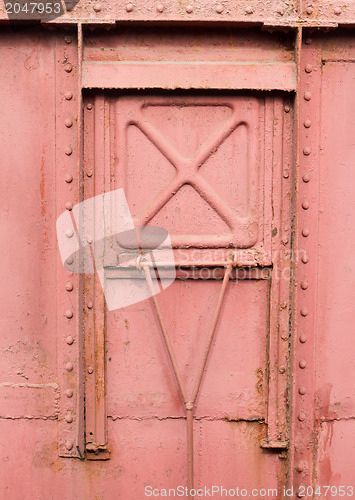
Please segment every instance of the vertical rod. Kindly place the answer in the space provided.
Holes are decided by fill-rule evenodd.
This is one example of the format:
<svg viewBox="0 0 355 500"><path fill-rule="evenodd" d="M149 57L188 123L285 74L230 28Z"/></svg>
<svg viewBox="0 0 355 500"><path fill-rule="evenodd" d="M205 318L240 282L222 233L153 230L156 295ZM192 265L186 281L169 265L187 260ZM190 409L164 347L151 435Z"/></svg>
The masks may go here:
<svg viewBox="0 0 355 500"><path fill-rule="evenodd" d="M188 496L189 500L193 500L194 496L191 495L191 491L194 487L194 459L193 452L194 454L193 431L193 406L186 407L187 413L187 448L188 470Z"/></svg>

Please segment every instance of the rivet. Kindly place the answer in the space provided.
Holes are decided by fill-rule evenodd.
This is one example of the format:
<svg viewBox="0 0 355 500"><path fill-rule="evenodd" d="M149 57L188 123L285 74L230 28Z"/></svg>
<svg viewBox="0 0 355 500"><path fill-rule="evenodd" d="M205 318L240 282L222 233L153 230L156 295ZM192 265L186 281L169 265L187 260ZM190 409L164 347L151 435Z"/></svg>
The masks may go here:
<svg viewBox="0 0 355 500"><path fill-rule="evenodd" d="M307 289L309 285L308 281L301 281L301 287L304 291L305 290Z"/></svg>
<svg viewBox="0 0 355 500"><path fill-rule="evenodd" d="M70 211L71 209L72 211L73 206L74 205L70 202L68 202L65 204L65 208Z"/></svg>
<svg viewBox="0 0 355 500"><path fill-rule="evenodd" d="M72 291L74 287L73 284L74 283L67 281L69 282L67 282L65 287L68 292Z"/></svg>
<svg viewBox="0 0 355 500"><path fill-rule="evenodd" d="M312 65L310 64L306 64L305 67L305 72L307 73L311 73L313 69Z"/></svg>
<svg viewBox="0 0 355 500"><path fill-rule="evenodd" d="M303 238L304 237L308 237L310 233L310 232L309 228L304 228L302 231Z"/></svg>
<svg viewBox="0 0 355 500"><path fill-rule="evenodd" d="M187 13L191 13L193 12L193 8L190 4L186 6L186 11Z"/></svg>
<svg viewBox="0 0 355 500"><path fill-rule="evenodd" d="M307 262L308 264L309 259L307 254L303 254L301 258L302 263L306 264Z"/></svg>
<svg viewBox="0 0 355 500"><path fill-rule="evenodd" d="M280 6L278 7L277 8L277 13L282 16L284 15L284 11L282 7Z"/></svg>
<svg viewBox="0 0 355 500"><path fill-rule="evenodd" d="M69 44L72 43L72 37L70 36L65 36L64 39L65 43Z"/></svg>
<svg viewBox="0 0 355 500"><path fill-rule="evenodd" d="M71 413L67 413L65 417L66 422L68 423L72 423L73 421L73 417Z"/></svg>
<svg viewBox="0 0 355 500"><path fill-rule="evenodd" d="M128 12L132 12L134 8L133 4L132 3L128 3L126 6L126 11Z"/></svg>
<svg viewBox="0 0 355 500"><path fill-rule="evenodd" d="M299 367L302 369L306 368L307 364L305 360L300 360L299 363Z"/></svg>
<svg viewBox="0 0 355 500"><path fill-rule="evenodd" d="M87 308L90 309L94 308L93 307L93 302L91 301L90 300L87 304Z"/></svg>
<svg viewBox="0 0 355 500"><path fill-rule="evenodd" d="M92 177L93 173L94 172L90 169L91 170L88 170L86 175L88 176L86 177Z"/></svg>
<svg viewBox="0 0 355 500"><path fill-rule="evenodd" d="M302 208L305 210L308 210L310 206L310 204L308 200L304 200L302 204Z"/></svg>
<svg viewBox="0 0 355 500"><path fill-rule="evenodd" d="M286 371L286 370L285 366L280 366L279 371L280 374L284 374Z"/></svg>
<svg viewBox="0 0 355 500"><path fill-rule="evenodd" d="M66 174L64 178L65 180L65 182L70 183L73 181L73 176L70 174Z"/></svg>
<svg viewBox="0 0 355 500"><path fill-rule="evenodd" d="M304 412L300 412L298 416L298 420L300 421L304 421L306 418L306 414Z"/></svg>
<svg viewBox="0 0 355 500"><path fill-rule="evenodd" d="M286 105L284 108L284 111L287 113L291 112L290 111L290 106Z"/></svg>
<svg viewBox="0 0 355 500"><path fill-rule="evenodd" d="M289 176L289 172L288 171L284 171L283 174L283 176L286 180Z"/></svg>
<svg viewBox="0 0 355 500"><path fill-rule="evenodd" d="M314 7L310 6L308 7L307 7L306 11L308 15L311 15L312 14L314 9L312 8Z"/></svg>
<svg viewBox="0 0 355 500"><path fill-rule="evenodd" d="M93 104L92 103L88 103L86 107L87 107L88 110L91 110L93 108Z"/></svg>
<svg viewBox="0 0 355 500"><path fill-rule="evenodd" d="M283 310L287 308L287 302L284 302L280 303L280 310Z"/></svg>
<svg viewBox="0 0 355 500"><path fill-rule="evenodd" d="M70 265L73 264L74 260L72 256L70 256L66 259L65 263L66 261L66 264Z"/></svg>
<svg viewBox="0 0 355 500"><path fill-rule="evenodd" d="M158 4L156 8L159 13L162 13L164 10L164 5L162 4Z"/></svg>
<svg viewBox="0 0 355 500"><path fill-rule="evenodd" d="M65 121L65 126L68 128L72 127L73 123L73 121L69 118L68 117Z"/></svg>
<svg viewBox="0 0 355 500"><path fill-rule="evenodd" d="M73 395L73 390L71 389L67 389L65 392L67 398L71 398Z"/></svg>
<svg viewBox="0 0 355 500"><path fill-rule="evenodd" d="M305 44L310 45L311 45L312 41L312 39L311 38L307 38L305 41Z"/></svg>
<svg viewBox="0 0 355 500"><path fill-rule="evenodd" d="M283 237L281 241L283 245L287 245L289 241L287 237Z"/></svg>
<svg viewBox="0 0 355 500"><path fill-rule="evenodd" d="M66 100L71 100L73 96L72 92L68 91L66 92L65 92L64 96Z"/></svg>
<svg viewBox="0 0 355 500"><path fill-rule="evenodd" d="M215 7L217 8L215 9L218 14L221 14L223 11L223 5L219 4Z"/></svg>
<svg viewBox="0 0 355 500"><path fill-rule="evenodd" d="M308 183L310 180L310 175L306 173L307 174L304 174L302 178L303 182Z"/></svg>
<svg viewBox="0 0 355 500"><path fill-rule="evenodd" d="M253 14L254 11L252 7L250 6L248 6L245 11L247 15L248 14Z"/></svg>
<svg viewBox="0 0 355 500"><path fill-rule="evenodd" d="M73 69L71 64L66 64L64 68L67 73L70 73L72 70Z"/></svg>
<svg viewBox="0 0 355 500"><path fill-rule="evenodd" d="M65 365L66 371L71 372L73 369L73 364L70 362L69 362Z"/></svg>
<svg viewBox="0 0 355 500"><path fill-rule="evenodd" d="M281 339L285 341L288 340L289 337L287 333L286 333L282 335L281 334Z"/></svg>
<svg viewBox="0 0 355 500"><path fill-rule="evenodd" d="M306 335L302 334L299 336L299 340L301 343L305 343L307 342L307 338Z"/></svg>
<svg viewBox="0 0 355 500"><path fill-rule="evenodd" d="M93 242L93 237L90 235L88 235L86 239L86 241L90 244L94 243Z"/></svg>
<svg viewBox="0 0 355 500"><path fill-rule="evenodd" d="M91 367L90 366L87 370L88 373L91 374L93 373L93 368Z"/></svg>
<svg viewBox="0 0 355 500"><path fill-rule="evenodd" d="M69 319L71 319L73 316L73 311L69 309L67 309L64 314L64 316L68 318Z"/></svg>
<svg viewBox="0 0 355 500"><path fill-rule="evenodd" d="M311 120L309 119L305 119L304 123L304 127L306 128L310 128L311 126Z"/></svg>
<svg viewBox="0 0 355 500"><path fill-rule="evenodd" d="M71 147L72 146L67 146L64 151L64 153L68 156L70 156L71 155L73 151Z"/></svg>
<svg viewBox="0 0 355 500"><path fill-rule="evenodd" d="M65 444L66 449L69 451L73 448L73 443L71 441L67 441Z"/></svg>
<svg viewBox="0 0 355 500"><path fill-rule="evenodd" d="M93 10L96 12L100 12L102 8L101 4L97 3L93 6Z"/></svg>
<svg viewBox="0 0 355 500"><path fill-rule="evenodd" d="M298 389L299 394L301 395L305 395L306 391L306 387L302 386L301 385Z"/></svg>
<svg viewBox="0 0 355 500"><path fill-rule="evenodd" d="M306 156L310 155L311 151L311 148L309 146L305 146L307 147L304 147L303 152L304 155Z"/></svg>
<svg viewBox="0 0 355 500"><path fill-rule="evenodd" d="M312 96L311 93L312 92L306 91L304 94L304 98L306 101L310 101Z"/></svg>
<svg viewBox="0 0 355 500"><path fill-rule="evenodd" d="M300 312L303 317L304 317L308 315L308 311L307 308L302 308Z"/></svg>
<svg viewBox="0 0 355 500"><path fill-rule="evenodd" d="M74 231L71 229L67 229L65 233L68 238L70 238L74 235Z"/></svg>
<svg viewBox="0 0 355 500"><path fill-rule="evenodd" d="M339 15L341 14L341 7L337 6L339 7L335 7L334 10L334 14L338 16Z"/></svg>
<svg viewBox="0 0 355 500"><path fill-rule="evenodd" d="M73 337L72 336L68 336L66 339L66 343L69 345L72 345L74 341Z"/></svg>

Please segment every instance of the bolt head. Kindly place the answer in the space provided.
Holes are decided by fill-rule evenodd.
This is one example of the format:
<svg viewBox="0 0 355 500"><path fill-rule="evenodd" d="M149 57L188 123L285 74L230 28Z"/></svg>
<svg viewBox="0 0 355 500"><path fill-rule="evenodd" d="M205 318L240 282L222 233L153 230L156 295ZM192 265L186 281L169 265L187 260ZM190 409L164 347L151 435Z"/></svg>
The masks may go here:
<svg viewBox="0 0 355 500"><path fill-rule="evenodd" d="M341 7L338 6L334 8L334 14L338 16L342 13L340 12L342 12Z"/></svg>
<svg viewBox="0 0 355 500"><path fill-rule="evenodd" d="M308 315L308 311L307 308L303 307L305 308L302 308L300 312L303 317L307 316Z"/></svg>
<svg viewBox="0 0 355 500"><path fill-rule="evenodd" d="M302 472L303 472L305 468L305 464L301 462L297 464L296 468L297 472L301 473Z"/></svg>
<svg viewBox="0 0 355 500"><path fill-rule="evenodd" d="M301 281L301 287L304 291L305 290L307 289L309 285L308 281Z"/></svg>
<svg viewBox="0 0 355 500"><path fill-rule="evenodd" d="M71 202L67 202L65 205L66 210L67 210L71 211L73 207L73 204Z"/></svg>
<svg viewBox="0 0 355 500"><path fill-rule="evenodd" d="M100 3L96 3L93 7L93 10L98 13L99 12L102 10L102 7Z"/></svg>
<svg viewBox="0 0 355 500"><path fill-rule="evenodd" d="M66 264L70 265L73 264L74 260L72 256L69 256L66 260Z"/></svg>
<svg viewBox="0 0 355 500"><path fill-rule="evenodd" d="M223 11L223 6L222 4L218 4L216 7L216 9L215 9L218 14L221 14Z"/></svg>
<svg viewBox="0 0 355 500"><path fill-rule="evenodd" d="M66 174L64 178L65 180L65 182L70 183L73 181L73 176L70 174Z"/></svg>
<svg viewBox="0 0 355 500"><path fill-rule="evenodd" d="M284 171L283 173L283 177L286 179L289 178L289 172L288 171Z"/></svg>
<svg viewBox="0 0 355 500"><path fill-rule="evenodd" d="M64 39L65 43L68 44L72 43L72 37L70 36L65 36Z"/></svg>
<svg viewBox="0 0 355 500"><path fill-rule="evenodd" d="M305 41L305 44L310 45L311 45L312 41L312 39L311 38L307 38Z"/></svg>
<svg viewBox="0 0 355 500"><path fill-rule="evenodd" d="M307 364L305 360L300 360L299 363L299 367L302 369L306 368Z"/></svg>
<svg viewBox="0 0 355 500"><path fill-rule="evenodd" d="M93 372L93 368L92 367L88 367L87 372L90 374L94 373Z"/></svg>
<svg viewBox="0 0 355 500"><path fill-rule="evenodd" d="M73 311L69 309L67 309L64 314L65 317L69 319L71 319L73 316Z"/></svg>
<svg viewBox="0 0 355 500"><path fill-rule="evenodd" d="M298 391L300 395L304 395L306 392L306 387L302 386L301 385L298 389Z"/></svg>
<svg viewBox="0 0 355 500"><path fill-rule="evenodd" d="M94 172L90 169L91 170L88 170L86 175L88 176L86 177L90 177L88 178L92 177L93 173Z"/></svg>
<svg viewBox="0 0 355 500"><path fill-rule="evenodd" d="M306 146L305 148L304 146L303 153L306 157L307 156L311 154L311 148L309 146Z"/></svg>
<svg viewBox="0 0 355 500"><path fill-rule="evenodd" d="M254 11L252 7L250 6L248 6L245 11L247 15L253 14Z"/></svg>
<svg viewBox="0 0 355 500"><path fill-rule="evenodd" d="M284 374L286 371L286 367L284 366L280 366L279 371L280 374Z"/></svg>
<svg viewBox="0 0 355 500"><path fill-rule="evenodd" d="M69 451L73 448L73 443L71 441L67 441L65 444L66 449Z"/></svg>
<svg viewBox="0 0 355 500"><path fill-rule="evenodd" d="M67 73L73 72L72 71L73 68L71 64L66 64L64 68Z"/></svg>
<svg viewBox="0 0 355 500"><path fill-rule="evenodd" d="M306 418L306 414L304 412L300 412L298 416L298 420L300 421L304 421Z"/></svg>
<svg viewBox="0 0 355 500"><path fill-rule="evenodd" d="M158 4L156 8L156 10L160 13L162 13L164 10L164 5L162 4Z"/></svg>
<svg viewBox="0 0 355 500"><path fill-rule="evenodd" d="M66 287L65 287L68 292L72 291L74 287L72 282L68 281L66 284Z"/></svg>
<svg viewBox="0 0 355 500"><path fill-rule="evenodd" d="M309 259L307 254L303 254L301 258L302 263L306 264L307 262L308 264Z"/></svg>
<svg viewBox="0 0 355 500"><path fill-rule="evenodd" d="M133 4L132 3L128 3L127 5L126 3L126 11L128 12L132 12L134 8Z"/></svg>
<svg viewBox="0 0 355 500"><path fill-rule="evenodd" d="M67 146L64 151L64 153L68 156L70 156L71 155L73 151L71 146Z"/></svg>
<svg viewBox="0 0 355 500"><path fill-rule="evenodd" d="M310 180L310 175L307 173L305 173L302 178L303 182L308 183Z"/></svg>
<svg viewBox="0 0 355 500"><path fill-rule="evenodd" d="M312 14L314 10L312 6L308 6L310 7L307 7L306 12L309 16L310 15Z"/></svg>
<svg viewBox="0 0 355 500"><path fill-rule="evenodd" d="M191 6L190 4L186 6L186 12L188 13L192 13L193 11L193 9L192 4Z"/></svg>
<svg viewBox="0 0 355 500"><path fill-rule="evenodd" d="M87 308L90 309L94 308L93 307L93 302L91 301L90 300L87 304Z"/></svg>
<svg viewBox="0 0 355 500"><path fill-rule="evenodd" d="M308 210L310 206L310 204L308 200L304 200L302 204L302 208L305 210Z"/></svg>
<svg viewBox="0 0 355 500"><path fill-rule="evenodd" d="M88 110L91 110L93 108L93 104L92 103L88 103L86 107L87 107Z"/></svg>
<svg viewBox="0 0 355 500"><path fill-rule="evenodd" d="M303 237L307 237L309 236L310 232L309 228L304 228L302 231L302 235Z"/></svg>
<svg viewBox="0 0 355 500"><path fill-rule="evenodd" d="M305 343L307 342L307 338L306 335L302 334L299 336L299 340L301 343Z"/></svg>
<svg viewBox="0 0 355 500"><path fill-rule="evenodd" d="M65 121L65 126L68 128L72 127L73 123L73 121L69 118L68 117Z"/></svg>
<svg viewBox="0 0 355 500"><path fill-rule="evenodd" d="M305 67L305 72L307 73L311 73L313 69L312 65L310 64L306 64Z"/></svg>
<svg viewBox="0 0 355 500"><path fill-rule="evenodd" d="M311 120L309 119L305 119L304 123L304 127L306 128L310 128L311 126Z"/></svg>
<svg viewBox="0 0 355 500"><path fill-rule="evenodd" d="M277 13L281 16L285 15L284 14L284 11L282 7L280 6L278 6L277 9Z"/></svg>
<svg viewBox="0 0 355 500"><path fill-rule="evenodd" d="M66 343L69 345L72 345L74 341L73 337L72 336L68 336L66 339Z"/></svg>
<svg viewBox="0 0 355 500"><path fill-rule="evenodd" d="M71 398L73 395L73 390L71 389L67 389L65 392L67 398Z"/></svg>
<svg viewBox="0 0 355 500"><path fill-rule="evenodd" d="M287 113L291 112L290 111L290 106L286 105L284 108L284 111Z"/></svg>
<svg viewBox="0 0 355 500"><path fill-rule="evenodd" d="M66 422L68 423L72 423L73 421L73 417L71 413L67 413L65 417Z"/></svg>
<svg viewBox="0 0 355 500"><path fill-rule="evenodd" d="M311 92L307 91L304 94L304 98L306 101L310 101L312 97Z"/></svg>
<svg viewBox="0 0 355 500"><path fill-rule="evenodd" d="M73 96L73 93L69 91L65 92L64 96L66 100L71 100Z"/></svg>
<svg viewBox="0 0 355 500"><path fill-rule="evenodd" d="M65 233L68 238L70 238L74 235L74 231L71 229L67 229Z"/></svg>
<svg viewBox="0 0 355 500"><path fill-rule="evenodd" d="M67 362L69 363L66 363L65 367L66 371L71 372L73 369L73 364L71 362Z"/></svg>

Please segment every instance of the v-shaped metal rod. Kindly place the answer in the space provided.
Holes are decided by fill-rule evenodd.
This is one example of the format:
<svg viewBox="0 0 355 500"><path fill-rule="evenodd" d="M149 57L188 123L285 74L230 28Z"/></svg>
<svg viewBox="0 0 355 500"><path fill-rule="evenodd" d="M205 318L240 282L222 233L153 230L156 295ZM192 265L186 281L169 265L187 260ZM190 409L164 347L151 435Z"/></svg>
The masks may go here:
<svg viewBox="0 0 355 500"><path fill-rule="evenodd" d="M142 263L142 267L144 271L146 279L157 316L165 344L174 373L182 401L186 410L187 428L187 449L188 471L188 499L193 500L194 496L190 494L194 486L193 433L193 412L196 400L198 396L200 388L214 336L220 313L221 308L227 287L231 274L233 263L227 263L222 285L209 331L207 341L204 349L203 356L198 372L191 398L188 398L186 392L177 363L171 342L154 288L149 265Z"/></svg>

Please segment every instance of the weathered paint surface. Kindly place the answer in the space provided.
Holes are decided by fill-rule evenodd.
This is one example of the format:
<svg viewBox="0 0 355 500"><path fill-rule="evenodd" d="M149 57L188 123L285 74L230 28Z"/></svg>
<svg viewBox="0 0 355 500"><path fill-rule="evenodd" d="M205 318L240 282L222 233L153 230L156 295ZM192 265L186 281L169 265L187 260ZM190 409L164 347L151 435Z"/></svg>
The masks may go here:
<svg viewBox="0 0 355 500"><path fill-rule="evenodd" d="M0 497L13 499L36 498L144 499L144 487L210 486L215 484L228 488L277 488L281 500L283 487L318 486L355 486L352 459L354 455L354 352L352 328L354 290L352 244L354 238L353 133L355 101L353 95L355 41L351 33L313 34L291 28L287 35L253 30L183 28L126 28L107 32L81 30L77 33L43 28L5 29L0 33L2 127L1 132L1 261L3 265L1 332L0 428L1 442ZM137 224L158 224L170 230L177 263L183 264L173 285L156 297L116 311L107 312L95 276L80 277L63 269L58 253L55 230L56 216L83 199L123 186ZM108 279L122 279L121 270L109 263ZM205 10L202 2L191 14Z"/></svg>

